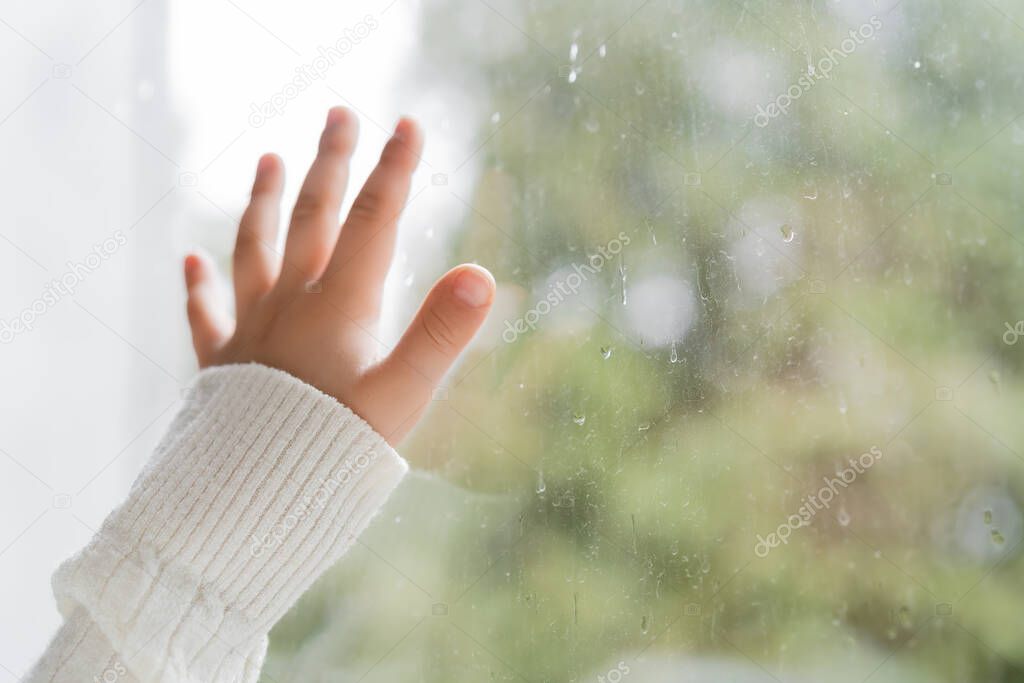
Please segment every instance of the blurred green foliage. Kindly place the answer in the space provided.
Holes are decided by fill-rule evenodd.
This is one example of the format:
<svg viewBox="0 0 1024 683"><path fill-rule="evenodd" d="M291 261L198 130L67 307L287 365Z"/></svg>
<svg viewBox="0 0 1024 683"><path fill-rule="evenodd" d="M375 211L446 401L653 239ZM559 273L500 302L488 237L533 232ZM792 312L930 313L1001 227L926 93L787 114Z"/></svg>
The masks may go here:
<svg viewBox="0 0 1024 683"><path fill-rule="evenodd" d="M586 681L626 661L638 673L653 661L668 661L672 675L634 674L641 681L701 680L702 662L726 659L740 671L717 680L1017 681L1024 666L1024 586L1020 547L1024 493L1023 346L1003 343L1004 324L1024 318L1021 184L1024 6L1020 2L658 1L636 3L472 0L424 5L417 83L462 83L480 105L476 185L451 256L491 266L513 319L545 296L549 280L625 231L631 244L572 296L511 345L492 330L455 374L448 402L440 402L404 452L440 472L408 481L355 549L275 630L265 680L468 681ZM770 534L831 476L874 445L883 458L763 560L753 553L758 536ZM754 125L753 115L873 14L883 27L766 127ZM672 313L689 309L688 324L673 343L650 338L647 320ZM678 282L689 299L632 296L648 282Z"/></svg>

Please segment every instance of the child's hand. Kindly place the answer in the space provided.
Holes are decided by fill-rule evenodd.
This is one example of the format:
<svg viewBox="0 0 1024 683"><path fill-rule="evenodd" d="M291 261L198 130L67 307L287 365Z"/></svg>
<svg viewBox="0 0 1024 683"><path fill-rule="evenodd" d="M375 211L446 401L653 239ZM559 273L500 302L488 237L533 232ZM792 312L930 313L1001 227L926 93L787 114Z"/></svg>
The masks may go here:
<svg viewBox="0 0 1024 683"><path fill-rule="evenodd" d="M291 218L283 258L275 250L284 172L280 158L267 154L259 162L250 203L241 220L233 260L237 323L232 320L218 295L213 267L206 259L191 254L185 261L189 321L200 366L255 362L281 369L329 394L359 414L393 445L402 439L424 412L436 386L484 321L494 295L494 280L484 268L466 264L449 271L436 283L396 347L381 361L374 356L379 345L375 338L384 281L391 262L397 224L422 147L422 134L413 120L401 119L342 227L339 215L358 127L353 113L341 107L330 111L317 156L303 184Z"/></svg>

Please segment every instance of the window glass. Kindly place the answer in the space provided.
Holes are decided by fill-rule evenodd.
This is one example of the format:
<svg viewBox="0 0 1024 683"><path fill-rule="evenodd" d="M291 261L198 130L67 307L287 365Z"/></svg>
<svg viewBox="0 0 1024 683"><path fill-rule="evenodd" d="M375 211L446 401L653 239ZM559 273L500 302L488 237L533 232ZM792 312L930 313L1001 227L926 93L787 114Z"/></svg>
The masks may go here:
<svg viewBox="0 0 1024 683"><path fill-rule="evenodd" d="M500 286L497 311L404 452L433 471L406 483L355 549L274 631L266 680L766 681L774 680L905 681L1012 680L1020 661L1021 422L1024 255L1020 200L1023 9L1007 0L970 4L950 2L487 2L410 5L418 35L402 97L425 108L435 144L409 210L414 226L437 216L435 226L404 237L394 294L398 321L448 263L472 259L493 268Z"/></svg>

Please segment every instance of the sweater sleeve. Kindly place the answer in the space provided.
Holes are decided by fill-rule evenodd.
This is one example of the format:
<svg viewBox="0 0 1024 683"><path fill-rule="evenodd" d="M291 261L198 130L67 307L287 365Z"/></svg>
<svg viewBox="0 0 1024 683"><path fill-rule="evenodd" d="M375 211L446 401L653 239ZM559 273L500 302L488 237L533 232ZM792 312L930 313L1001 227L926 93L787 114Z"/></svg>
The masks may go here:
<svg viewBox="0 0 1024 683"><path fill-rule="evenodd" d="M408 470L405 461L364 421L334 399L281 371L254 364L218 367L203 371L126 501L108 517L90 545L60 567L52 580L58 605L65 622L27 681L53 683L68 681L256 682L265 653L268 631L313 581L348 549Z"/></svg>

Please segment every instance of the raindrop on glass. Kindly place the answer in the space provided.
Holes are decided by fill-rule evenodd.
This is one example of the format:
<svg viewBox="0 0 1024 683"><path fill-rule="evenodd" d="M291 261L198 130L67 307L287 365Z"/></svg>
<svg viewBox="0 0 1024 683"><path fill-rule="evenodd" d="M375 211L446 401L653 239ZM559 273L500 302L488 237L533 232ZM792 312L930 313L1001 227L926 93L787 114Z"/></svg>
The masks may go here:
<svg viewBox="0 0 1024 683"><path fill-rule="evenodd" d="M628 302L626 281L627 283L627 276L625 268L620 257L619 269L618 267L619 272L621 291L621 302L623 306L626 306Z"/></svg>

